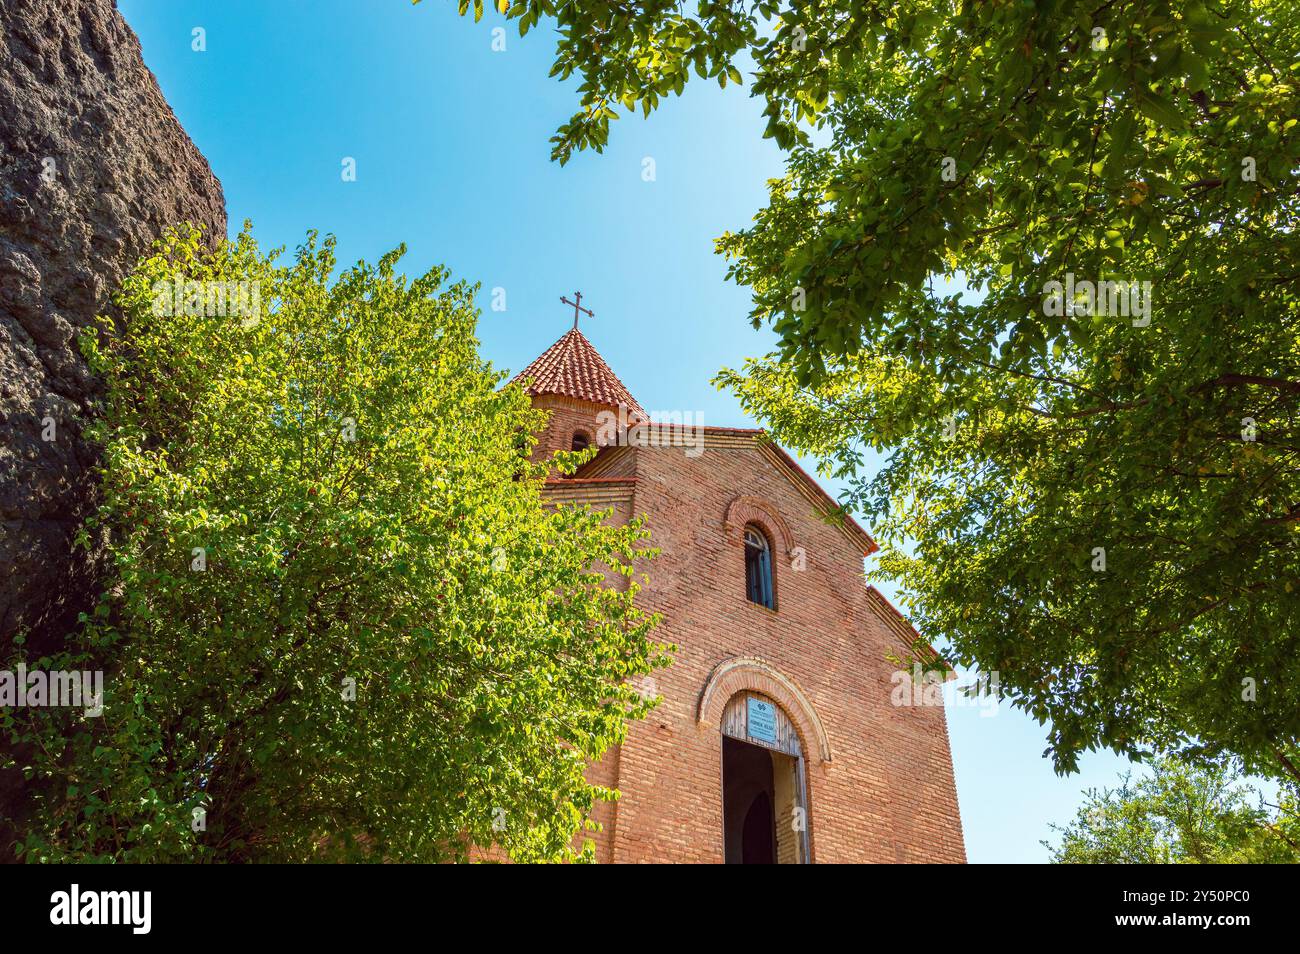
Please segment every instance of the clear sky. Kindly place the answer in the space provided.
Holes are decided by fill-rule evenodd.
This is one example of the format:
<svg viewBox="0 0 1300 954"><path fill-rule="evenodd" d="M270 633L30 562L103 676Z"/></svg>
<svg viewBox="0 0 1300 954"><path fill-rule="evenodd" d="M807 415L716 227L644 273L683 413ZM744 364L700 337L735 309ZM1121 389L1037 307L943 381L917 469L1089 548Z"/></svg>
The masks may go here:
<svg viewBox="0 0 1300 954"><path fill-rule="evenodd" d="M699 81L646 120L626 115L614 124L605 154L579 154L564 169L549 161L549 136L576 108L576 81L548 80L555 36L544 22L522 39L507 25L505 51L493 52L491 29L505 21L490 11L479 24L456 16L453 0L362 2L343 0L118 0L169 103L222 182L232 229L249 218L263 248L298 245L309 228L337 234L340 263L371 259L404 242L408 275L445 263L454 274L480 283L482 353L498 367L518 371L571 326L573 312L558 301L579 289L596 316L582 328L645 408L699 412L710 425L754 426L731 397L708 384L715 371L772 350L774 336L749 327L747 291L724 280L725 262L713 253L714 237L744 227L765 201L765 181L783 171L779 151L762 137L761 108L742 90ZM971 862L1044 862L1048 823L1070 821L1086 787L1112 785L1127 763L1107 753L1083 759L1081 774L1059 779L1043 756L1046 729L1005 705L991 718L974 708L950 708L948 719L968 856ZM506 311L490 310L493 288L505 289ZM356 181L342 180L343 161L355 159ZM206 51L194 52L194 28L203 28ZM647 158L653 160L654 181L643 178Z"/></svg>

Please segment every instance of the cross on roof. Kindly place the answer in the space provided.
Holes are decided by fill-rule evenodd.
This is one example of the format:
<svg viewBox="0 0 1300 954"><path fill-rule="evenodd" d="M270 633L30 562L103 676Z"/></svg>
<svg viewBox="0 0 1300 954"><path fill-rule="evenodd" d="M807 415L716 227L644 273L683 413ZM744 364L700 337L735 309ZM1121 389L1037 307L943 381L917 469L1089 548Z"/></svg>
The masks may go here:
<svg viewBox="0 0 1300 954"><path fill-rule="evenodd" d="M581 306L581 302L582 296L580 292L575 292L576 301L570 301L567 297L561 296L561 302L574 308L575 312L574 317L574 329L578 329L579 313L585 313L589 317L594 318L594 312Z"/></svg>

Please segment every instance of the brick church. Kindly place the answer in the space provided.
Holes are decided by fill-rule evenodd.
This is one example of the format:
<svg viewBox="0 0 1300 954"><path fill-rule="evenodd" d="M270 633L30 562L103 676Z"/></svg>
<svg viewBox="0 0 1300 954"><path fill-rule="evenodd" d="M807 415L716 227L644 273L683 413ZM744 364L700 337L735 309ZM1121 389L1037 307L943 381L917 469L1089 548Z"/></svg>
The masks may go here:
<svg viewBox="0 0 1300 954"><path fill-rule="evenodd" d="M637 602L664 617L655 637L678 646L672 663L644 687L663 701L590 771L592 781L621 791L621 799L596 808L598 862L827 863L965 862L964 846L943 707L891 705L896 667L887 657L904 653L917 635L905 618L863 578L863 558L878 547L851 518L831 523L822 517L836 504L792 458L755 429L638 425L649 418L576 324L516 378L551 416L534 453L598 446L598 454L571 477L553 477L544 488L549 501L612 510L616 522L646 514L652 544L659 549Z"/></svg>

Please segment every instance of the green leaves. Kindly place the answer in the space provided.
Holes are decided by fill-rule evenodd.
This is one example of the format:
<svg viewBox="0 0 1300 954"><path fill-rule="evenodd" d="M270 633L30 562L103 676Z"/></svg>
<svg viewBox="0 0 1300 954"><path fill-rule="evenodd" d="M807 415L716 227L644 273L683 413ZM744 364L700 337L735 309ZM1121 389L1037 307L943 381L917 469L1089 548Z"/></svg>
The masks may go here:
<svg viewBox="0 0 1300 954"><path fill-rule="evenodd" d="M1137 107L1141 112L1158 125L1177 130L1186 128L1186 121L1170 99L1159 94L1147 92L1139 92L1136 96Z"/></svg>
<svg viewBox="0 0 1300 954"><path fill-rule="evenodd" d="M1091 790L1071 825L1053 827L1060 835L1059 845L1042 842L1051 850L1053 863L1082 864L1161 864L1300 863L1300 826L1297 822L1294 793L1283 795L1283 805L1275 811L1266 810L1262 795L1246 787L1237 765L1224 761L1199 764L1163 757L1152 764L1150 773L1135 782L1126 774L1117 789Z"/></svg>
<svg viewBox="0 0 1300 954"><path fill-rule="evenodd" d="M501 0L496 9L509 19L517 19L522 36L544 16L554 19L559 38L556 58L550 75L566 79L576 72L583 77L578 108L552 139L553 157L563 164L584 148L602 151L609 137L609 121L616 116L608 107L614 102L648 116L670 92L681 95L692 71L700 78L715 77L720 86L743 83L740 71L730 60L759 40L759 11L737 9L725 4L705 4L694 17L683 14L679 5L665 0L621 6L600 2L556 3L551 0L530 0L510 5ZM468 0L462 0L458 8L461 16L468 12ZM482 1L475 5L475 21L481 17Z"/></svg>
<svg viewBox="0 0 1300 954"><path fill-rule="evenodd" d="M823 457L826 472L851 480L851 502L868 515L885 545L875 574L903 588L924 633L947 643L958 661L1000 671L1017 704L1050 726L1050 753L1061 770L1073 769L1081 752L1106 746L1135 756L1152 748L1236 753L1253 772L1295 780L1300 733L1295 633L1300 631L1300 548L1294 502L1300 499L1300 308L1293 264L1300 256L1300 141L1286 124L1300 109L1294 57L1300 25L1294 3L1125 7L1014 5L957 14L918 46L902 21L831 69L830 143L791 146L787 168L751 227L718 240L732 277L754 290L754 323L771 322L781 339L780 353L721 377L785 444ZM1152 283L1148 317L1085 307L1047 311L1046 289L1066 281ZM795 98L809 92L809 77L763 61L754 88ZM819 42L848 45L848 18L822 25ZM1095 547L1108 554L1104 574L1089 567ZM887 455L875 473L864 446Z"/></svg>
<svg viewBox="0 0 1300 954"><path fill-rule="evenodd" d="M518 435L541 429L541 416L476 353L474 289L437 268L411 281L395 272L400 250L335 275L334 240L309 236L287 265L259 251L247 231L208 254L195 231L169 235L123 284L121 326L107 325L90 358L108 389L95 437L103 447L103 504L90 529L109 534L114 579L63 663L108 671L103 718L78 721L57 710L27 710L19 735L35 753L34 772L45 782L24 852L32 860L456 860L474 845L496 845L519 860L567 859L581 852L574 839L599 794L583 773L648 707L627 682L665 663L648 618L634 607L637 587L607 588L595 565L622 574L647 555L640 525L613 528L588 511L544 507L540 487L547 465L530 463ZM265 309L251 327L228 313L158 311L156 289L256 284Z"/></svg>

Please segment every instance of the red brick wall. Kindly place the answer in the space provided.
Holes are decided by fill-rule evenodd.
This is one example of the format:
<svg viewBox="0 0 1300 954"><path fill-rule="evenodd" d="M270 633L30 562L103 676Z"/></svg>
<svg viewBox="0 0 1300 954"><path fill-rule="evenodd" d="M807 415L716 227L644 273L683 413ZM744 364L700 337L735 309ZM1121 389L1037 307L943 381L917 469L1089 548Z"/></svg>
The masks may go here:
<svg viewBox="0 0 1300 954"><path fill-rule="evenodd" d="M556 395L543 395L533 398L534 406L551 412L546 428L540 435L533 453L534 459L549 456L557 450L571 450L573 432L582 429L595 445L598 427L598 414L609 409L593 403Z"/></svg>
<svg viewBox="0 0 1300 954"><path fill-rule="evenodd" d="M893 666L885 656L904 647L896 625L869 601L862 575L862 554L841 531L814 516L812 505L757 446L730 438L731 447L688 458L681 449L636 449L634 513L647 513L654 543L661 550L639 602L665 616L657 637L679 646L673 666L655 675L663 703L648 719L633 726L627 742L597 769L601 781L623 792L607 831L597 840L600 861L720 862L722 858L721 733L714 719L697 724L700 697L715 667L732 657L758 657L783 679L778 683L755 672L737 675L721 689L725 696L744 684L772 696L788 710L801 706L784 686L793 684L820 721L833 758L823 762L808 713L787 711L801 731L807 776L811 853L815 862L963 862L965 856L943 709L891 706ZM742 527L724 524L729 505L740 494L764 501L786 523L793 545L805 549L806 568L794 571L779 528L768 527L775 551L777 607L773 612L745 600ZM709 707L719 713L726 697Z"/></svg>
<svg viewBox="0 0 1300 954"><path fill-rule="evenodd" d="M944 712L936 707L895 707L891 703L893 665L886 656L907 649L899 620L869 594L864 581L861 540L825 522L772 455L738 432L710 432L704 454L689 458L681 448L636 448L605 454L582 472L636 480L618 485L566 481L550 493L571 501L589 494L599 510L614 505L616 521L644 512L661 555L645 568L650 578L638 599L642 606L665 616L655 638L678 645L674 664L654 677L663 702L647 719L632 726L627 741L591 769L591 781L621 790L621 800L596 812L605 829L594 837L599 862L721 862L723 852L720 713L729 696L746 688L776 699L800 731L807 783L809 840L813 862L964 862L965 856ZM773 543L777 608L773 611L747 602L744 588L743 521L758 518ZM577 427L594 436L599 405L548 394L534 399L553 413L535 451L539 456L568 446ZM759 660L722 678L700 722L701 698L716 668L735 658ZM804 570L792 569L793 548L803 548Z"/></svg>

